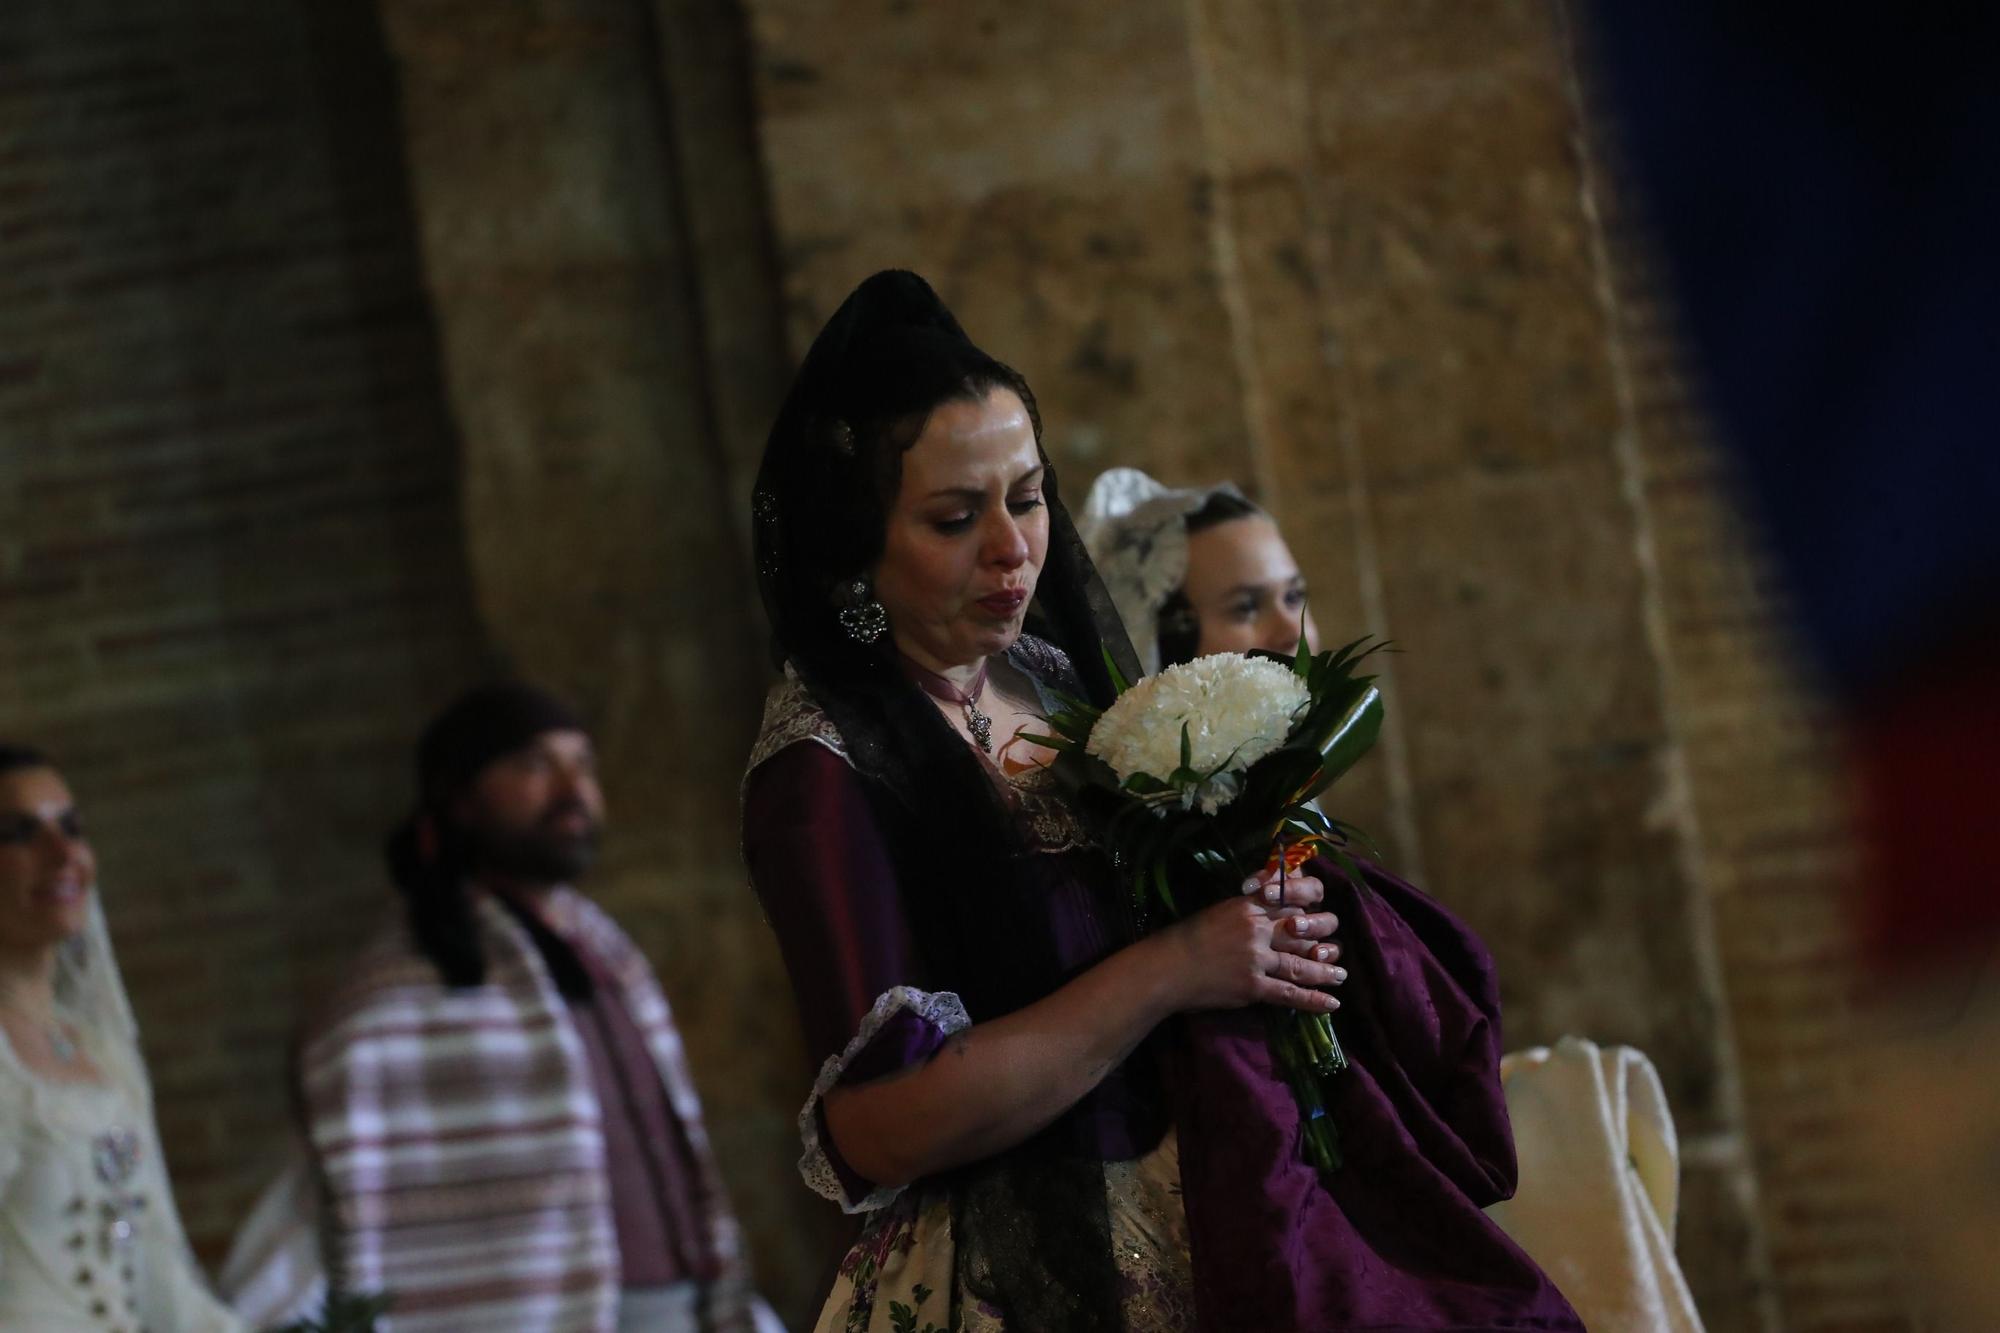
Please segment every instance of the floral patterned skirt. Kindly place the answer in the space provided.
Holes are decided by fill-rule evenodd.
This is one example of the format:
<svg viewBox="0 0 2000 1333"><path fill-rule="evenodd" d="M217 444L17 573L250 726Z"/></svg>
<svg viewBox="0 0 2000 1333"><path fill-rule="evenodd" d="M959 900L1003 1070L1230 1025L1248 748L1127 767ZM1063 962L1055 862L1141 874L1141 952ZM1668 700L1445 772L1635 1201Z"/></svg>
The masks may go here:
<svg viewBox="0 0 2000 1333"><path fill-rule="evenodd" d="M912 1188L875 1213L840 1265L834 1286L815 1326L815 1333L1007 1333L1006 1317L958 1287L948 1194ZM1138 1160L1105 1163L1107 1202L1126 1330L1130 1333L1189 1333L1195 1326L1187 1226L1181 1195L1177 1141L1171 1131L1157 1148Z"/></svg>

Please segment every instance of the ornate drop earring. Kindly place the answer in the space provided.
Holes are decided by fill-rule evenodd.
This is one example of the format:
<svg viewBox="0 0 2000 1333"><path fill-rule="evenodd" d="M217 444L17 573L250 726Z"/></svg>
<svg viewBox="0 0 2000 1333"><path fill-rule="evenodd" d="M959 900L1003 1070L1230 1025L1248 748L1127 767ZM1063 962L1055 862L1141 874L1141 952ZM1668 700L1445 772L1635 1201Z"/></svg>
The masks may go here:
<svg viewBox="0 0 2000 1333"><path fill-rule="evenodd" d="M837 615L844 632L854 641L871 645L881 639L888 631L888 620L885 608L874 597L866 579L857 579L841 588L843 604Z"/></svg>

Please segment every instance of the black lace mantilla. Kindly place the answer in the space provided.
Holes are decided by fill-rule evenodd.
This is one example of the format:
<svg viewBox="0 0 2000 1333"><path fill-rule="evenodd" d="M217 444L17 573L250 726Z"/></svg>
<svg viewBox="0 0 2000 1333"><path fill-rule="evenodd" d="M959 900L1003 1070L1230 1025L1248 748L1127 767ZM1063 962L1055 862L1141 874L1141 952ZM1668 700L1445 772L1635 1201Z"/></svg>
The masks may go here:
<svg viewBox="0 0 2000 1333"><path fill-rule="evenodd" d="M761 726L745 776L791 745L802 743L820 744L852 765L852 758L839 730L796 675L789 672L768 694ZM1060 789L1058 778L1045 767L1001 778L1007 798L1020 817L1028 847L1039 853L1060 853L1097 844ZM1067 654L1049 642L1024 633L1008 651L1008 660L1038 686L1044 708L1049 706L1048 690L1074 692L1077 678Z"/></svg>

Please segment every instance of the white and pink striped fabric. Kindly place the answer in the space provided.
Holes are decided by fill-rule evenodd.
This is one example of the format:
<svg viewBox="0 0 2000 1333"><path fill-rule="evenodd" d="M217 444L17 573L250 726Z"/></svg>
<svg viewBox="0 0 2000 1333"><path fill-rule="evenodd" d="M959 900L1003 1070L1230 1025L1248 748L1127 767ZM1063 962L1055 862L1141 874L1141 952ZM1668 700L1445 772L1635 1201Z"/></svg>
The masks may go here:
<svg viewBox="0 0 2000 1333"><path fill-rule="evenodd" d="M488 965L487 985L448 990L398 927L375 942L301 1051L301 1076L307 1135L324 1203L328 1265L343 1290L390 1294L392 1333L477 1329L500 1333L613 1333L618 1324L619 1268L600 1119L586 1054L562 999L527 933L483 894L474 900ZM716 1330L750 1329L752 1300L738 1229L713 1162L699 1104L669 1008L644 957L602 911L574 891L559 889L548 910L574 939L606 964L647 1043L699 1167L698 1191L717 1280L708 1284L701 1327Z"/></svg>

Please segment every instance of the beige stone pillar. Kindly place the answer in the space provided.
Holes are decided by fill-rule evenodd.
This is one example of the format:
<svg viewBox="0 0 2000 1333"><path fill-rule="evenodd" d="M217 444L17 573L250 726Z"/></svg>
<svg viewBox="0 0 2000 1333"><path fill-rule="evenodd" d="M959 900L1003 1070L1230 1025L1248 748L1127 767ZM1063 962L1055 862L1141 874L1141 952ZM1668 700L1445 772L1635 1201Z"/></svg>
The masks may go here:
<svg viewBox="0 0 2000 1333"><path fill-rule="evenodd" d="M608 862L587 886L647 950L674 1004L723 1166L750 1236L762 1284L792 1316L800 1316L826 1251L826 1224L797 1179L795 1115L807 1082L783 970L740 867L737 786L768 676L745 549L747 476L782 378L747 111L722 114L738 64L728 6L583 0L530 4L387 0L382 11L400 74L412 191L461 448L465 522L476 599L487 633L516 668L580 700L597 726L611 821Z"/></svg>

